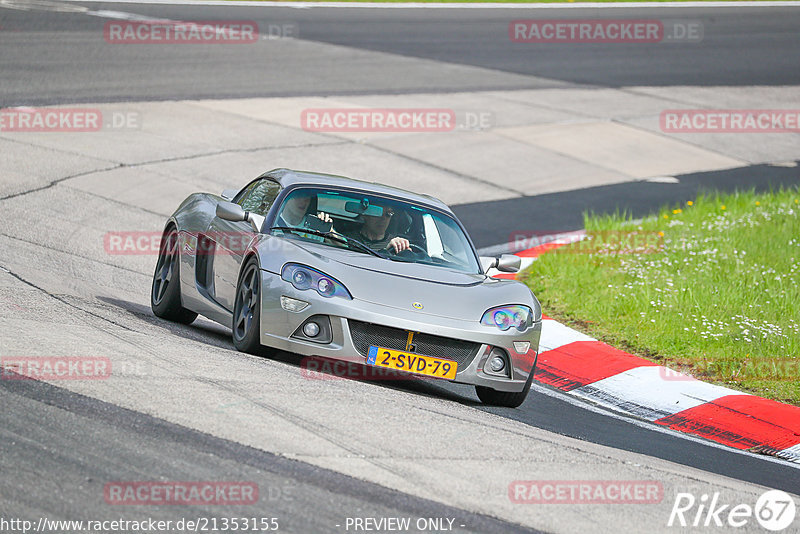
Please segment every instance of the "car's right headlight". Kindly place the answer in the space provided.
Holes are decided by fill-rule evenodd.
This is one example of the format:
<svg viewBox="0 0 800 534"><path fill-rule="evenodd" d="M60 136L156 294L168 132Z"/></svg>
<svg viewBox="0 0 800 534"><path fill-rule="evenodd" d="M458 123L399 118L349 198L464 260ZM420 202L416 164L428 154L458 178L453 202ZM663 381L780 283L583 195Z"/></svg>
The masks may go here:
<svg viewBox="0 0 800 534"><path fill-rule="evenodd" d="M343 284L326 274L322 272L304 265L293 263L288 263L282 268L281 278L290 283L297 289L301 291L313 289L320 295L327 298L335 297L339 297L352 300L352 296Z"/></svg>

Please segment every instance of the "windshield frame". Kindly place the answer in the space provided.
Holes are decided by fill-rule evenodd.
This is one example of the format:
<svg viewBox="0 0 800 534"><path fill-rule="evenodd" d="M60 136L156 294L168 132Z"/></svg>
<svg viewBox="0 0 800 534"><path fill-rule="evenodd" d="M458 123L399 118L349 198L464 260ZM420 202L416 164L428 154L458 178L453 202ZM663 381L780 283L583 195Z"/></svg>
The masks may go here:
<svg viewBox="0 0 800 534"><path fill-rule="evenodd" d="M311 190L317 193L323 193L329 191L385 199L394 203L400 203L415 207L438 215L442 218L452 220L465 238L471 257L474 261L475 272L464 270L454 269L445 265L416 262L403 262L406 263L438 267L457 272L486 275L481 267L480 257L469 234L464 226L454 213L440 208L434 205L422 202L398 195L394 195L370 190L337 185L305 183L284 187L276 198L261 228L261 233L275 237L284 237L271 234L271 231L287 197L298 190ZM329 248L331 245L320 244ZM338 247L330 247L341 250L344 250ZM308 242L319 245L320 243ZM390 257L385 259L392 261Z"/></svg>

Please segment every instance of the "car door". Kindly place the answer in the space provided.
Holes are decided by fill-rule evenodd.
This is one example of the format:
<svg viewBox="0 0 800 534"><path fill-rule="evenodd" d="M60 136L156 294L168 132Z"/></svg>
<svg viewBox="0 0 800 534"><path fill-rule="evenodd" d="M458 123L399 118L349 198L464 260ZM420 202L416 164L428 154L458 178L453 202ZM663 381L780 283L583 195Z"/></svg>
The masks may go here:
<svg viewBox="0 0 800 534"><path fill-rule="evenodd" d="M209 291L214 299L227 310L233 311L234 301L240 266L248 246L256 234L248 222L228 221L215 216L211 221L206 233L207 238L212 242L213 251L208 259L211 274ZM235 201L246 211L266 216L280 190L280 185L269 179L263 179L254 183Z"/></svg>

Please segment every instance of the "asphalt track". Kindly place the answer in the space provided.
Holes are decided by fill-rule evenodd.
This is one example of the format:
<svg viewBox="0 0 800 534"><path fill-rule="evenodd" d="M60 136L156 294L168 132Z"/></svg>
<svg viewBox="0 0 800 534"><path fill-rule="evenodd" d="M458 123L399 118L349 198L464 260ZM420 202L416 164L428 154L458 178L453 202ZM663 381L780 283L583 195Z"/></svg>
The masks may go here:
<svg viewBox="0 0 800 534"><path fill-rule="evenodd" d="M0 381L2 403L0 511L4 517L106 518L121 513L101 500L102 485L109 480L256 480L264 493L258 516L271 513L287 519L288 532L339 531L346 516L455 517L466 531L490 532L523 530L576 531L620 521L620 531L634 531L647 514L626 508L622 519L610 509L570 509L575 518L539 506L534 512L479 505L482 499L494 504L512 478L607 477L612 473L664 479L668 500L682 487L719 488L736 496L758 494L751 484L800 493L797 468L647 427L580 406L538 385L521 409L483 408L469 387L417 381L387 384L304 382L298 378L298 361L288 354L266 362L235 353L225 329L202 320L186 328L154 319L141 296L147 289L151 258L124 268L103 256L82 257L69 246L80 246L81 229L107 228L104 222L69 208L82 202L107 218L118 211L129 224L143 224L169 208L143 209L123 201L87 196L55 184L2 196L9 216L3 227L3 327L4 355L115 351L158 367L114 383L119 393L19 381ZM733 10L669 9L669 18L704 21L705 37L701 47L555 46L535 56L501 37L509 18L534 18L530 13L460 11L239 9L86 3L87 7L187 20L240 19L297 24L301 39L351 48L351 61L330 62L313 50L268 41L269 52L213 47L107 47L97 35L105 19L44 9L0 9L0 65L3 106L270 96L389 94L575 87L575 83L614 87L626 85L798 85L798 10L751 8ZM556 230L580 227L579 209L628 209L641 216L664 201L684 201L702 188L767 187L798 182L798 167L765 166L681 175L679 185L639 182L456 206L479 246L498 244L508 229L494 230L488 222L535 213L534 224ZM430 462L441 461L492 483L481 493L462 498L436 493L434 484L410 467L416 453L421 467L437 473ZM499 442L485 455L499 462L484 464L474 450L427 459L448 438L463 445L472 436L491 447L486 427L529 449L517 463ZM39 210L70 230L68 241L30 229ZM391 437L410 448L407 457L385 457L374 449ZM307 450L282 434L294 427L269 419L277 414L301 428L297 441L312 439ZM579 9L541 13L541 18L613 16ZM175 508L151 507L129 513L175 519ZM612 13L616 18L663 16L658 10L622 10ZM489 68L506 73L483 78L449 65ZM180 515L231 515L216 508L180 509ZM347 455L330 454L327 444L314 454L320 436L349 451ZM395 56L448 63L445 70L414 62L399 63ZM358 55L362 50L392 54L393 62ZM269 374L262 387L247 379L252 373ZM366 468L350 465L364 455L374 464ZM390 473L375 484L368 469ZM354 413L364 398L375 407ZM272 434L259 427L272 424L281 429ZM164 388L164 399L153 396L155 386ZM456 496L464 483L454 478L453 491ZM399 473L410 477L408 484L392 477ZM432 428L443 436L419 436ZM119 394L120 402L103 401ZM116 192L131 195L129 186Z"/></svg>
<svg viewBox="0 0 800 534"><path fill-rule="evenodd" d="M104 480L110 476L125 480L167 472L176 480L214 480L220 477L254 482L259 486L262 503L259 516L282 520L292 518L282 526L296 532L329 532L345 522L339 510L351 510L372 517L450 517L457 526L480 532L532 532L528 528L415 497L373 484L365 483L338 473L240 445L139 413L75 394L38 381L4 380L0 383L0 395L4 408L1 415L4 452L0 461L4 475L2 512L5 517L31 516L81 518L109 520L124 516L110 507L95 504L98 495L103 495ZM187 518L228 517L199 506L188 506L181 509L180 515ZM147 515L155 520L176 520L175 510L162 505ZM54 499L52 483L66 489L64 499ZM33 485L28 477L34 468L39 480ZM330 507L313 503L336 503ZM33 428L25 421L37 421ZM18 414L26 414L26 420L19 419ZM89 441L80 436L93 436Z"/></svg>
<svg viewBox="0 0 800 534"><path fill-rule="evenodd" d="M301 39L402 56L492 69L492 76L478 77L449 69L433 69L408 65L400 69L354 56L350 62L330 62L313 51L287 49L277 40L265 40L259 47L209 46L155 50L152 45L108 47L100 37L105 18L34 8L29 11L5 9L0 13L0 64L3 70L2 106L62 103L239 97L397 93L567 87L577 84L616 87L641 85L660 86L705 86L796 85L800 82L798 12L795 8L688 8L588 10L458 10L239 8L155 5L85 3L89 9L127 12L176 20L255 20L261 29L288 24ZM702 43L640 44L551 44L539 48L508 40L508 21L520 18L553 19L638 18L701 22L703 29Z"/></svg>

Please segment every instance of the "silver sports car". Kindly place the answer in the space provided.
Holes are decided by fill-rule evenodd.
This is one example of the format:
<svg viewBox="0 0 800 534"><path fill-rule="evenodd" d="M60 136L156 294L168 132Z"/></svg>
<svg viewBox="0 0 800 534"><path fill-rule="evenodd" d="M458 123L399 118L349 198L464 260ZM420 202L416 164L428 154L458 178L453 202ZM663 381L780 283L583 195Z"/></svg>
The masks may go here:
<svg viewBox="0 0 800 534"><path fill-rule="evenodd" d="M200 314L231 328L235 348L254 354L277 349L307 356L326 358L474 385L483 403L518 407L528 395L536 363L542 321L540 304L524 283L488 277L489 268L516 273L520 264L518 256L479 257L463 226L445 204L435 198L377 184L324 174L278 169L263 174L239 191L226 191L220 196L200 192L189 196L166 222L152 285L151 303L155 316L189 324Z"/></svg>

